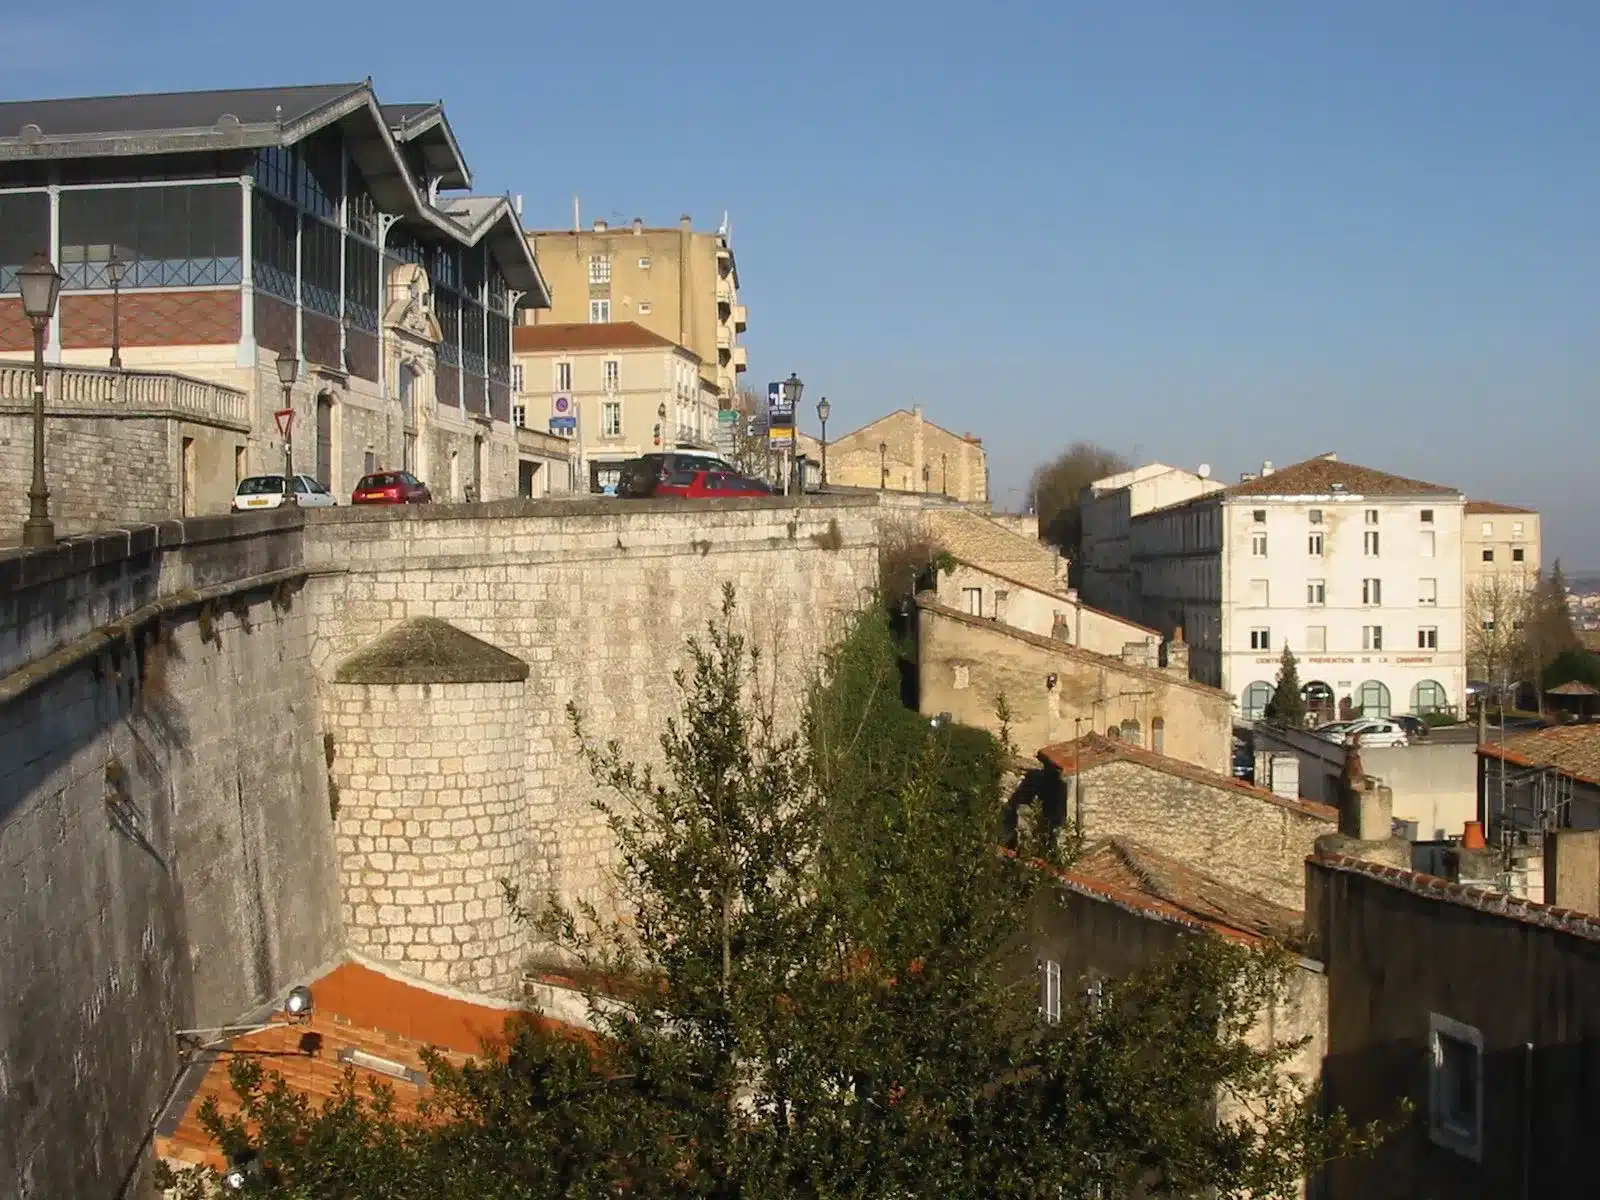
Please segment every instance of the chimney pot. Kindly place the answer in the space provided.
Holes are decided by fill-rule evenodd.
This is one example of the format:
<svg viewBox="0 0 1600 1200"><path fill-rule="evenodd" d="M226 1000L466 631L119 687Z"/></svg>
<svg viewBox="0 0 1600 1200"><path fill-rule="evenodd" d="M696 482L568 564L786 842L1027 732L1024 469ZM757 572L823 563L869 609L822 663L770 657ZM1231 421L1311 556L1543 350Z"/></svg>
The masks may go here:
<svg viewBox="0 0 1600 1200"><path fill-rule="evenodd" d="M1269 460L1264 460L1261 472L1262 476L1271 476L1274 472L1274 468L1273 463Z"/></svg>
<svg viewBox="0 0 1600 1200"><path fill-rule="evenodd" d="M641 217L635 217L632 221L632 229L635 235L642 234L644 225Z"/></svg>
<svg viewBox="0 0 1600 1200"><path fill-rule="evenodd" d="M692 228L692 218L690 214L685 213L680 216L680 225L684 230L688 230Z"/></svg>
<svg viewBox="0 0 1600 1200"><path fill-rule="evenodd" d="M593 223L593 230L596 232L605 232L608 227L607 221L603 219L596 219Z"/></svg>
<svg viewBox="0 0 1600 1200"><path fill-rule="evenodd" d="M1465 825L1462 841L1463 848L1471 850L1482 850L1486 848L1487 844L1482 823L1478 821L1467 821Z"/></svg>

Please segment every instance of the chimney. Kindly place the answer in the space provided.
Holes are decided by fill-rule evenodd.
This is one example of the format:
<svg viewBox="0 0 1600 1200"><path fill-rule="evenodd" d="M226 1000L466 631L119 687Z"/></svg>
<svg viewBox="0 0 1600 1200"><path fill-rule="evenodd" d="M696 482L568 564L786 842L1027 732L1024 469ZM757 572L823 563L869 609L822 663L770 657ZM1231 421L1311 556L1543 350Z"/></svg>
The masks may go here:
<svg viewBox="0 0 1600 1200"><path fill-rule="evenodd" d="M1316 848L1406 870L1412 870L1412 847L1408 841L1394 836L1392 790L1365 774L1357 745L1353 743L1347 749L1345 766L1339 781L1339 809L1338 832L1323 835L1316 839Z"/></svg>
<svg viewBox="0 0 1600 1200"><path fill-rule="evenodd" d="M1239 479L1241 483L1247 483L1256 479L1256 474L1252 472L1241 472Z"/></svg>
<svg viewBox="0 0 1600 1200"><path fill-rule="evenodd" d="M1590 914L1600 914L1600 830L1563 829L1547 833L1545 839L1544 872L1544 903Z"/></svg>
<svg viewBox="0 0 1600 1200"><path fill-rule="evenodd" d="M1272 757L1269 789L1278 797L1292 801L1300 799L1300 761L1298 755L1293 753L1276 753Z"/></svg>
<svg viewBox="0 0 1600 1200"><path fill-rule="evenodd" d="M1269 460L1264 460L1261 471L1262 478L1274 474L1274 468L1273 463Z"/></svg>
<svg viewBox="0 0 1600 1200"><path fill-rule="evenodd" d="M682 230L687 231L692 229L692 218L690 214L685 213L680 216L680 226Z"/></svg>
<svg viewBox="0 0 1600 1200"><path fill-rule="evenodd" d="M1463 886L1484 890L1499 890L1501 886L1500 878L1503 868L1500 856L1488 848L1482 823L1477 821L1467 821L1460 842L1448 850L1445 856L1449 879Z"/></svg>
<svg viewBox="0 0 1600 1200"><path fill-rule="evenodd" d="M514 211L518 218L521 219L524 211L524 198L522 194L516 194L513 201L513 205Z"/></svg>
<svg viewBox="0 0 1600 1200"><path fill-rule="evenodd" d="M642 235L644 224L641 217L634 217L631 224L634 235Z"/></svg>
<svg viewBox="0 0 1600 1200"><path fill-rule="evenodd" d="M1175 631L1173 637L1165 644L1165 668L1172 674L1180 678L1189 678L1190 649L1183 637L1183 629L1181 625Z"/></svg>
<svg viewBox="0 0 1600 1200"><path fill-rule="evenodd" d="M608 228L608 224L606 220L602 219L595 219L593 223L593 231L598 232L605 232Z"/></svg>
<svg viewBox="0 0 1600 1200"><path fill-rule="evenodd" d="M1155 638L1148 638L1142 641L1129 641L1124 644L1122 652L1122 660L1127 665L1143 667L1155 667Z"/></svg>

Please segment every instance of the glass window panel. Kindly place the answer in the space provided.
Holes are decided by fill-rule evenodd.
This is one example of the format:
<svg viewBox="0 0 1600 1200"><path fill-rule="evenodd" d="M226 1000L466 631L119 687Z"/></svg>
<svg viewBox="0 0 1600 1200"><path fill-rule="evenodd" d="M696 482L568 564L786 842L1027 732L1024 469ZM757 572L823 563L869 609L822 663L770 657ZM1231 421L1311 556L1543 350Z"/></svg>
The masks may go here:
<svg viewBox="0 0 1600 1200"><path fill-rule="evenodd" d="M301 238L301 268L303 297L307 308L338 319L341 275L340 247L341 233L335 226L311 217L303 219Z"/></svg>
<svg viewBox="0 0 1600 1200"><path fill-rule="evenodd" d="M35 252L49 249L49 196L42 192L0 194L0 292L16 292L15 271L26 264Z"/></svg>
<svg viewBox="0 0 1600 1200"><path fill-rule="evenodd" d="M348 321L356 327L373 332L378 331L379 311L379 258L376 247L353 238L347 238L345 250L345 308Z"/></svg>
<svg viewBox="0 0 1600 1200"><path fill-rule="evenodd" d="M129 288L221 285L240 282L242 270L241 190L231 185L180 186L63 191L60 198L61 260L66 288L108 288L110 284L103 265L114 255L128 266L122 283Z"/></svg>

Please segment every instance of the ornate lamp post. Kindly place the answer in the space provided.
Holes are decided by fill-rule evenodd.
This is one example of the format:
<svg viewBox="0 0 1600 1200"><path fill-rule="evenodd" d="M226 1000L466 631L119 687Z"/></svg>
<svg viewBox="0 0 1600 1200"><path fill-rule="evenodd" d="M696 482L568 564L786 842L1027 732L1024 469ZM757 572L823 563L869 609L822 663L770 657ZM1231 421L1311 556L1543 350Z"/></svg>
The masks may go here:
<svg viewBox="0 0 1600 1200"><path fill-rule="evenodd" d="M292 389L298 375L298 359L294 355L284 354L279 356L276 366L280 383L283 389L283 407L279 423L284 439L284 504L298 505L298 498L294 485L292 445L293 404Z"/></svg>
<svg viewBox="0 0 1600 1200"><path fill-rule="evenodd" d="M121 369L123 364L120 353L120 285L124 276L126 264L114 255L106 264L106 273L111 285L113 309L112 318L112 333L110 365L111 369Z"/></svg>
<svg viewBox="0 0 1600 1200"><path fill-rule="evenodd" d="M827 446L826 427L831 411L831 405L825 396L818 401L817 412L821 426L821 486L824 490L827 485Z"/></svg>
<svg viewBox="0 0 1600 1200"><path fill-rule="evenodd" d="M886 442L880 442L880 490L887 490L888 481L887 458L887 447Z"/></svg>
<svg viewBox="0 0 1600 1200"><path fill-rule="evenodd" d="M24 311L32 323L34 342L34 378L32 483L29 493L29 515L23 525L23 545L32 548L55 545L55 532L49 513L49 495L45 480L45 389L44 345L47 326L54 315L62 284L62 277L46 254L39 252L16 273Z"/></svg>
<svg viewBox="0 0 1600 1200"><path fill-rule="evenodd" d="M791 425L791 449L784 452L783 459L783 495L788 496L791 473L791 455L793 451L792 429L803 390L803 381L792 371L790 376L782 382L781 388Z"/></svg>

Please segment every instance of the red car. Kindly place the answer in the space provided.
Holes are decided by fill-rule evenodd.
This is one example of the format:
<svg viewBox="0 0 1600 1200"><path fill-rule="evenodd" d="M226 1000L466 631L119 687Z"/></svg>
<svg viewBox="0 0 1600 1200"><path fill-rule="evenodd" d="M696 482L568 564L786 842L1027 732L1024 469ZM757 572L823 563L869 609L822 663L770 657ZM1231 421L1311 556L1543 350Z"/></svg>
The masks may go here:
<svg viewBox="0 0 1600 1200"><path fill-rule="evenodd" d="M410 504L431 502L432 498L428 487L408 472L400 471L386 471L363 476L352 493L352 504L358 505L377 504Z"/></svg>
<svg viewBox="0 0 1600 1200"><path fill-rule="evenodd" d="M765 497L773 495L773 489L762 481L750 479L728 471L697 469L679 469L673 471L668 478L657 486L653 494L657 497L702 498Z"/></svg>

